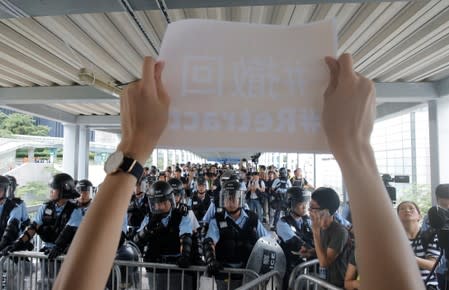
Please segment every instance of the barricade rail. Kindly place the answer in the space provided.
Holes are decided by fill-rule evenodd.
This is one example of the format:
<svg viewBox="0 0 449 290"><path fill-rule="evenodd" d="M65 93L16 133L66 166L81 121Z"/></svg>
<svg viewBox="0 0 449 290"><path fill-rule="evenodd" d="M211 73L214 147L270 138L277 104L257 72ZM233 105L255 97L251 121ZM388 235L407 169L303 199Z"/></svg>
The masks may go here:
<svg viewBox="0 0 449 290"><path fill-rule="evenodd" d="M259 277L247 283L236 289L237 290L278 290L282 289L282 277L281 277L279 272L275 271L271 271L267 273L266 273Z"/></svg>
<svg viewBox="0 0 449 290"><path fill-rule="evenodd" d="M311 275L305 274L303 274L296 278L295 281L293 289L296 290L306 289L323 290L325 289L330 290L342 290L344 289L335 286L317 277ZM304 289L304 284L306 284L306 286ZM310 288L311 284L313 288Z"/></svg>
<svg viewBox="0 0 449 290"><path fill-rule="evenodd" d="M200 289L200 282L207 271L207 267L203 266L192 266L183 270L176 265L130 261L125 261L115 260L113 267L105 289L112 290L120 289L147 290L193 290ZM15 252L0 258L0 273L2 273L2 282L1 289L28 290L32 290L51 289L53 283L61 266L64 257L59 257L55 260L48 260L47 256L40 252L34 252L22 251L20 252ZM258 278L258 274L252 270L244 269L224 268L218 276L214 277L213 282L218 286L218 290L233 290L242 284L240 283L246 283Z"/></svg>
<svg viewBox="0 0 449 290"><path fill-rule="evenodd" d="M319 263L318 259L314 259L300 264L295 267L292 271L289 278L288 285L288 289L293 289L294 284L297 277L304 274L310 274L316 276L318 276L319 270Z"/></svg>

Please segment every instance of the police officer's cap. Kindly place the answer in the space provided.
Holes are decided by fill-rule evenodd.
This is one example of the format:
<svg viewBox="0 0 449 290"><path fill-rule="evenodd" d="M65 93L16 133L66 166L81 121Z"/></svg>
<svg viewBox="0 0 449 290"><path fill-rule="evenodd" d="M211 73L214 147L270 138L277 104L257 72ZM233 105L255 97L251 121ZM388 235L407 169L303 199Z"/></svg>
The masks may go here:
<svg viewBox="0 0 449 290"><path fill-rule="evenodd" d="M153 183L150 189L149 193L149 197L156 200L157 201L163 201L169 199L173 193L173 189L170 185L170 184L164 181L158 181L154 183Z"/></svg>

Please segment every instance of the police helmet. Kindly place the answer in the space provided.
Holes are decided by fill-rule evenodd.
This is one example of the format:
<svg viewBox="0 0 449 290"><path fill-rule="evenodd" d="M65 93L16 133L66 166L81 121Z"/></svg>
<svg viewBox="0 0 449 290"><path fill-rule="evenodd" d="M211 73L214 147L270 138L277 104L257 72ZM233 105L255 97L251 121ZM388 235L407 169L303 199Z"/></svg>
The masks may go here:
<svg viewBox="0 0 449 290"><path fill-rule="evenodd" d="M240 183L236 180L231 180L226 182L225 182L220 192L219 207L224 208L226 208L226 204L231 200L235 202L239 209L243 207L244 200L243 193L241 189L241 187Z"/></svg>
<svg viewBox="0 0 449 290"><path fill-rule="evenodd" d="M185 192L182 181L176 178L172 178L168 180L168 182L172 188L173 190L174 195L183 197L185 193Z"/></svg>
<svg viewBox="0 0 449 290"><path fill-rule="evenodd" d="M279 171L279 177L282 178L287 178L287 170L284 168L280 168Z"/></svg>
<svg viewBox="0 0 449 290"><path fill-rule="evenodd" d="M203 177L198 177L197 181L197 185L206 185L207 182L205 178Z"/></svg>
<svg viewBox="0 0 449 290"><path fill-rule="evenodd" d="M1 200L7 197L8 188L10 187L10 182L8 178L4 176L0 176L0 189L2 192L3 193L0 199Z"/></svg>
<svg viewBox="0 0 449 290"><path fill-rule="evenodd" d="M238 180L238 177L236 173L232 170L227 170L221 175L220 182L221 186L223 187L226 182L233 180Z"/></svg>
<svg viewBox="0 0 449 290"><path fill-rule="evenodd" d="M68 174L64 173L60 173L53 176L49 183L50 188L54 189L59 191L58 198L59 199L71 199L79 197L79 195L75 188L75 184L74 179Z"/></svg>
<svg viewBox="0 0 449 290"><path fill-rule="evenodd" d="M17 186L18 186L17 181L15 177L10 175L5 175L5 176L9 181L9 186L7 192L7 197L9 198L13 198L15 197L15 193Z"/></svg>
<svg viewBox="0 0 449 290"><path fill-rule="evenodd" d="M75 187L76 191L80 194L83 192L87 192L89 193L89 197L93 192L93 185L90 181L86 179L82 179L77 182Z"/></svg>
<svg viewBox="0 0 449 290"><path fill-rule="evenodd" d="M160 208L157 204L164 202L169 201L172 207L174 207L176 203L174 197L173 189L170 184L164 181L156 181L150 188L148 197L150 202L150 209L153 214L163 214L167 212Z"/></svg>
<svg viewBox="0 0 449 290"><path fill-rule="evenodd" d="M305 192L301 189L302 188L297 186L293 186L289 188L288 188L286 193L287 195L287 200L291 209L294 209L297 204L300 203L306 202L310 200L310 195L305 194Z"/></svg>

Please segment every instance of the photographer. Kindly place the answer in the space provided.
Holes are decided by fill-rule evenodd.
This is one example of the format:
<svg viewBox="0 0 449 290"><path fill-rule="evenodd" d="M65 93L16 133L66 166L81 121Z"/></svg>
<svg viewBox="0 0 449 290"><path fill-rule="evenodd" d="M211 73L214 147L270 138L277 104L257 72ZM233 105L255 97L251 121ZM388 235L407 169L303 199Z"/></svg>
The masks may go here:
<svg viewBox="0 0 449 290"><path fill-rule="evenodd" d="M262 207L264 200L265 185L263 181L259 177L258 172L253 172L250 180L248 183L248 190L246 194L245 198L250 210L254 211L258 216L260 221L262 221L263 211L263 207Z"/></svg>
<svg viewBox="0 0 449 290"><path fill-rule="evenodd" d="M405 230L413 251L416 257L416 261L420 270L422 280L425 281L433 268L440 253L437 244L436 235L432 241L426 241L423 236L423 232L420 227L419 223L421 216L418 206L413 201L405 201L398 204L397 210L400 220ZM427 289L439 289L437 279L433 273L426 285Z"/></svg>

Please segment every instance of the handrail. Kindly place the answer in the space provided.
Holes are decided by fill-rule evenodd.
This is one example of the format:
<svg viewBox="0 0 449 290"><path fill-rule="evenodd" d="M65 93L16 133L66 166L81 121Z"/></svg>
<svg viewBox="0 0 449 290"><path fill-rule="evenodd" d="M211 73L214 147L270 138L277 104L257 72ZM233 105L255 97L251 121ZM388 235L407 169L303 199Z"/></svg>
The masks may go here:
<svg viewBox="0 0 449 290"><path fill-rule="evenodd" d="M290 274L289 280L288 283L288 289L292 289L294 283L296 278L298 275L298 273L302 273L302 272L305 269L309 267L314 266L316 267L319 263L319 261L318 259L314 259L314 260L307 261L300 264L295 267ZM303 273L304 274L306 274L307 273Z"/></svg>
<svg viewBox="0 0 449 290"><path fill-rule="evenodd" d="M270 279L275 278L277 282L274 287L274 289L277 289L276 284L280 289L281 283L281 276L279 272L274 270L269 272L241 286L234 290L246 290L251 289L257 287L265 282L268 282Z"/></svg>
<svg viewBox="0 0 449 290"><path fill-rule="evenodd" d="M303 281L310 281L314 283L315 285L315 289L318 289L318 285L323 287L319 289L336 290L342 290L344 289L331 284L328 282L321 279L317 277L306 274L303 274L296 278L293 289L295 290L300 289L302 280Z"/></svg>

